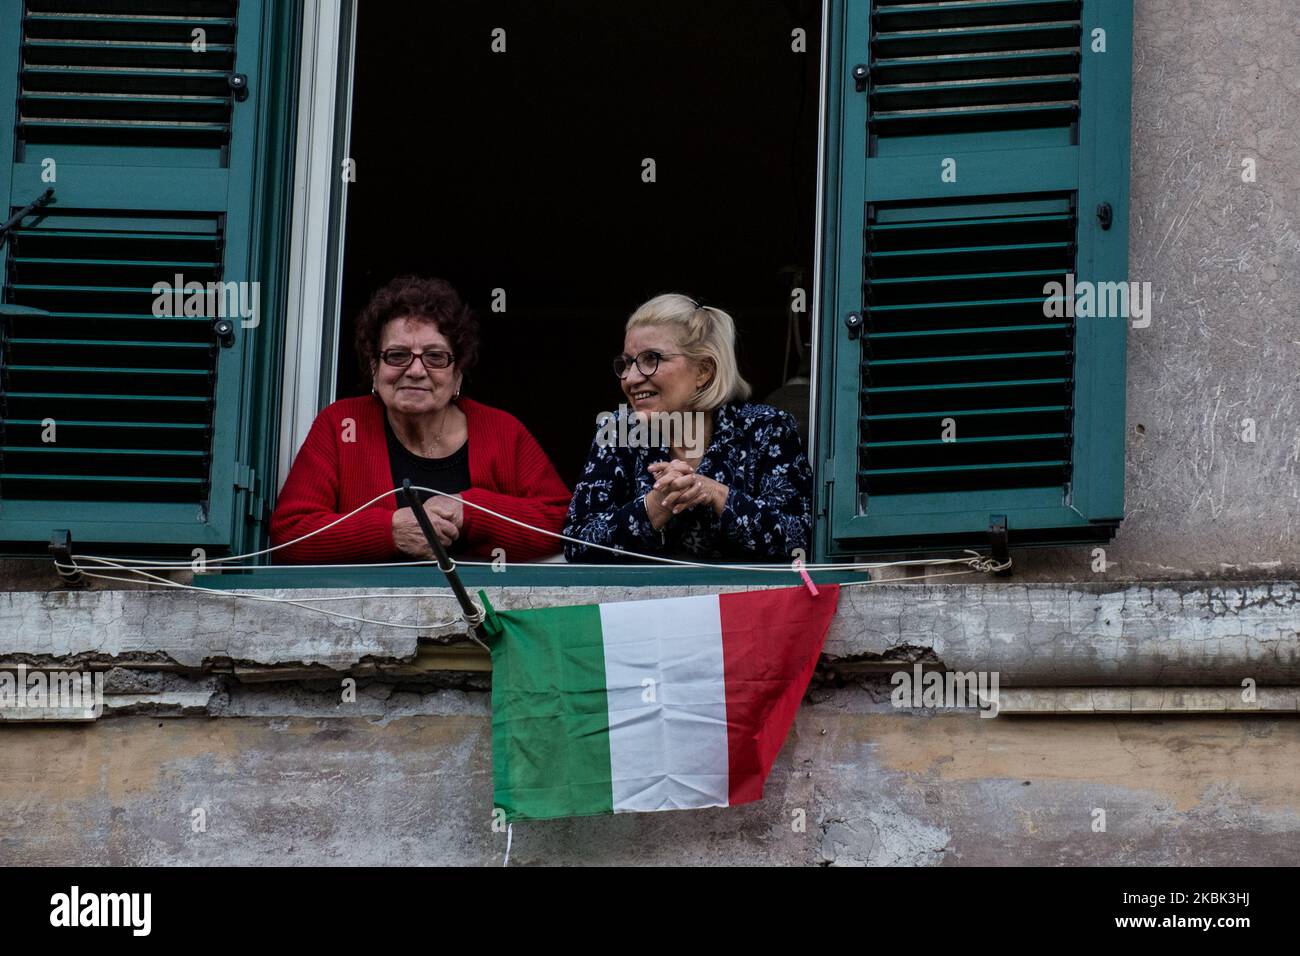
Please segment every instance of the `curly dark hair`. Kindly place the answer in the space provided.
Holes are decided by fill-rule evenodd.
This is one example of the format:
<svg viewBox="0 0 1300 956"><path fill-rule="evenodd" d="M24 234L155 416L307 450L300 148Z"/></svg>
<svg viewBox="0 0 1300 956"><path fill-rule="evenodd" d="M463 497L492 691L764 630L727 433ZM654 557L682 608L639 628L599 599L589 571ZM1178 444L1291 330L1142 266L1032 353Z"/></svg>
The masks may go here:
<svg viewBox="0 0 1300 956"><path fill-rule="evenodd" d="M424 318L436 323L438 330L450 343L457 367L464 375L473 369L478 359L479 333L477 320L473 312L450 283L440 278L425 278L414 275L402 275L395 278L375 292L356 320L354 343L364 381L368 381L373 373L372 366L378 363L378 353L383 329L389 321L407 316Z"/></svg>

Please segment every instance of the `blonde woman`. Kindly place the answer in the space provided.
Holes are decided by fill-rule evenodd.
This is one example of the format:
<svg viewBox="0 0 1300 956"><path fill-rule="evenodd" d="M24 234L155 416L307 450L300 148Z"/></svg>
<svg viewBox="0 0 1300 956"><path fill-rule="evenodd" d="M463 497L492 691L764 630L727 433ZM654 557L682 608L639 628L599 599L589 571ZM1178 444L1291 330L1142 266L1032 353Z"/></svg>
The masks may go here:
<svg viewBox="0 0 1300 956"><path fill-rule="evenodd" d="M601 426L568 511L565 534L583 541L643 554L686 554L700 559L789 561L794 549L810 550L812 474L791 415L768 406L745 401L752 391L738 371L735 353L735 325L728 313L679 294L663 294L641 305L626 322L623 352L613 363L625 398L620 421L608 420ZM618 555L570 542L564 551L569 562L617 562Z"/></svg>

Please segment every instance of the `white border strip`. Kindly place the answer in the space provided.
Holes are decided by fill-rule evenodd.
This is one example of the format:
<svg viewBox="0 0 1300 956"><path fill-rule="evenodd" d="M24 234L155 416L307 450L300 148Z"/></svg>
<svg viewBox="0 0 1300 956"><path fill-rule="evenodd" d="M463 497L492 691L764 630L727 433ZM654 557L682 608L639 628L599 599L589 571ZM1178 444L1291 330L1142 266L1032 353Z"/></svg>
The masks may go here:
<svg viewBox="0 0 1300 956"><path fill-rule="evenodd" d="M298 134L296 148L281 415L277 489L282 486L293 460L320 409L322 391L332 395L337 361L337 322L330 342L326 342L325 315L338 312L341 287L326 288L329 257L341 258L342 248L331 250L330 217L333 184L342 171L334 167L339 53L341 36L342 0L304 0ZM349 50L348 90L342 91L351 105L351 54ZM344 212L347 192L345 182L340 194ZM350 116L345 141L350 141Z"/></svg>

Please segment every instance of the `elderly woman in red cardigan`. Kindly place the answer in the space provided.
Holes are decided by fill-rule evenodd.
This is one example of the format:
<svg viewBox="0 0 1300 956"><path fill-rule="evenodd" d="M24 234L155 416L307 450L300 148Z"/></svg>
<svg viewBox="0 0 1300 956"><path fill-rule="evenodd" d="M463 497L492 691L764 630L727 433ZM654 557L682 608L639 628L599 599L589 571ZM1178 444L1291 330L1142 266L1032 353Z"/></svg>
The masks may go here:
<svg viewBox="0 0 1300 956"><path fill-rule="evenodd" d="M271 521L271 543L278 546L320 529L409 477L413 484L436 489L532 526L558 532L563 525L571 494L536 441L513 415L460 396L463 379L477 361L477 322L454 288L444 280L402 275L375 293L356 323L356 348L364 372L372 381L371 395L337 401L319 413L290 471ZM433 556L414 515L390 494L342 523L274 552L277 561L293 563L376 562ZM558 540L521 527L452 499L424 492L420 496L440 541L453 554L489 558L498 547L509 561L527 561L560 551Z"/></svg>

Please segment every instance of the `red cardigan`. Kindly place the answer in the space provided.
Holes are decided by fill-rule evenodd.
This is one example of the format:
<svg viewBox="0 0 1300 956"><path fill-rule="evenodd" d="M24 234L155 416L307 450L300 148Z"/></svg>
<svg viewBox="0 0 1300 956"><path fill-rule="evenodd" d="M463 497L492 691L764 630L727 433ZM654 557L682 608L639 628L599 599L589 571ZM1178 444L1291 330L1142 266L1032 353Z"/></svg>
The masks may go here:
<svg viewBox="0 0 1300 956"><path fill-rule="evenodd" d="M324 526L394 486L384 424L385 409L378 397L364 396L337 401L318 414L281 490L270 526L271 544L280 545ZM457 403L467 418L471 488L462 493L463 499L540 528L560 532L564 523L571 494L543 451L523 425L508 413L462 397ZM391 526L398 495L389 495L329 530L274 552L273 559L282 563L383 562L403 558L394 545ZM498 519L465 504L461 536L467 539L468 556L490 558L493 548L503 548L508 561L526 561L558 552L562 542Z"/></svg>

